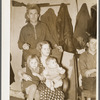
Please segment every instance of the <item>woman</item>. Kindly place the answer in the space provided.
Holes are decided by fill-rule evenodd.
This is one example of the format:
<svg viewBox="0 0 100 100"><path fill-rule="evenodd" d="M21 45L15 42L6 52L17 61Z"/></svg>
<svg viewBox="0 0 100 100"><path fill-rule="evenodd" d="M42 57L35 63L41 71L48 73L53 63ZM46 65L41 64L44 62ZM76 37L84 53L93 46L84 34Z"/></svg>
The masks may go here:
<svg viewBox="0 0 100 100"><path fill-rule="evenodd" d="M49 88L45 87L44 88L43 85L43 84L39 86L41 89L40 94L40 100L44 100L46 97L46 100L55 100L55 99L59 100L63 100L64 99L64 95L61 88L57 88L53 93ZM45 62L46 62L46 60L50 55L50 53L52 57L53 56L51 50L50 44L46 41L44 41L37 44L37 49L40 53L40 60L43 67L46 68L46 66L47 66ZM65 75L60 76L62 77L63 81L63 90L66 94L66 92L68 85L66 78L65 80ZM59 95L57 94L60 93ZM42 86L43 88L41 88ZM53 98L51 98L52 96ZM54 94L54 97L53 96Z"/></svg>
<svg viewBox="0 0 100 100"><path fill-rule="evenodd" d="M47 87L46 86L43 82L41 82L38 89L40 92L40 100L64 100L64 95L63 91L65 92L66 92L68 86L67 81L65 78L65 75L60 76L62 77L64 85L63 83L63 89L62 91L62 88L58 88L54 91L52 91ZM46 62L45 64L46 59L51 55L49 54L53 54L51 52L51 48L49 43L46 41L42 41L44 42L41 42L37 44L37 48L36 48L39 52L41 54L37 55L40 57L41 65L41 67L44 69L46 66ZM31 77L25 74L23 74L23 79L31 80Z"/></svg>

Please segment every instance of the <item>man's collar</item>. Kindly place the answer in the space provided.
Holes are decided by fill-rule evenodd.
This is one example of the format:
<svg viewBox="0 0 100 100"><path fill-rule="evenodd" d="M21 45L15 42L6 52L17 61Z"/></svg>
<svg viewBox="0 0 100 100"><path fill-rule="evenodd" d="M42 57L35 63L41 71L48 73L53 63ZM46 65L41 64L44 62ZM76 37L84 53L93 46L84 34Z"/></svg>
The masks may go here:
<svg viewBox="0 0 100 100"><path fill-rule="evenodd" d="M40 23L40 22L39 20L35 26L36 28ZM34 27L30 22L28 24Z"/></svg>

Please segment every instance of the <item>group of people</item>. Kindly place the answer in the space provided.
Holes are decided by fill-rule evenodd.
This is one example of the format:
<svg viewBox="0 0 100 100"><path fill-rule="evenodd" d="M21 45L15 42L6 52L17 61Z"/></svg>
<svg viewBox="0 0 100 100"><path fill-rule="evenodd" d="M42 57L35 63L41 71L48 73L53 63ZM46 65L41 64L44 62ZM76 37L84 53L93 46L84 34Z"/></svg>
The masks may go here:
<svg viewBox="0 0 100 100"><path fill-rule="evenodd" d="M42 88L41 87L41 86L43 87L45 86L40 84L41 82L44 83L49 90L56 93L57 91L61 91L62 90L57 89L62 87L64 81L66 82L67 80L65 78L65 69L61 68L57 62L56 58L52 56L50 56L51 49L50 44L46 41L44 41L39 43L38 42L37 47L38 52L39 50L40 56L35 55L33 54L34 55L29 55L27 59L25 71L23 71L22 76L22 78L25 80L22 82L22 86L23 90L25 90L28 95L27 98L29 100L33 100L33 98L35 98L35 94L38 87ZM46 100L49 98L46 97L44 98L41 98L41 100L44 100L46 98ZM48 99L54 100L55 99L50 98ZM37 100L39 99L37 98L35 99ZM55 98L57 99L56 95ZM61 96L60 98L62 98Z"/></svg>
<svg viewBox="0 0 100 100"><path fill-rule="evenodd" d="M58 59L60 58L55 58L52 53L52 49L56 48L59 52L60 55L63 51L62 47L57 44L56 44L51 35L46 24L40 21L39 20L40 12L40 8L36 5L30 4L28 5L27 6L27 10L25 16L27 24L22 28L20 34L18 42L18 46L22 51L23 49L22 62L22 68L25 70L20 73L22 80L22 90L27 94L26 99L27 100L64 100L66 97L66 93L68 86L66 70L63 67L62 68L58 62ZM88 51L80 56L80 67L82 71L82 75L84 76L83 81L87 79L88 82L88 79L96 77L96 63L95 59L96 55L96 50L94 45L96 45L96 39L92 38L91 37L87 45L89 47ZM38 96L35 95L38 94ZM86 58L87 56L87 60Z"/></svg>
<svg viewBox="0 0 100 100"><path fill-rule="evenodd" d="M62 54L62 48L55 43L50 33L46 24L40 21L39 22L40 8L36 5L30 4L28 5L27 6L27 11L25 15L26 21L27 23L21 30L19 38L18 45L21 50L23 50L22 61L22 67L25 71L24 70L21 74L23 80L22 84L22 88L25 92L27 95L27 100L33 100L34 98L37 100L39 99L44 100L51 99L49 100L59 99L63 100L64 98L64 94L61 89L59 90L58 88L61 88L63 85L63 89L66 93L67 87L67 80L65 76L65 69L64 69L61 67L59 65L56 58L55 57L54 58L51 52L53 51L50 49L54 48L58 50L60 55L61 52ZM41 95L35 98L35 92L36 94L38 90L37 88L39 87L45 87L45 90L50 90L51 94L51 97L49 97L48 98L46 93L46 96L44 97L41 96ZM44 96L45 94L42 94L43 93L44 88L43 88L39 91L43 91L39 93ZM53 95L56 97L52 98L52 92L53 90ZM52 56L51 57L50 54L52 55ZM41 82L42 84L42 85L40 84ZM62 84L64 83L65 85ZM48 95L50 96L50 94Z"/></svg>

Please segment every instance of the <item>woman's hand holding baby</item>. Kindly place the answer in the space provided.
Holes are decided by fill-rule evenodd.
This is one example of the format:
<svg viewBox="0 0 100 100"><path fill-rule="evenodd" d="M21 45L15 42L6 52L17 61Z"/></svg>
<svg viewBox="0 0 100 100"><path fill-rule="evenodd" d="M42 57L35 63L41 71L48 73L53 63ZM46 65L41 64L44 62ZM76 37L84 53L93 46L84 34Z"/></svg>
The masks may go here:
<svg viewBox="0 0 100 100"><path fill-rule="evenodd" d="M37 73L33 72L32 74L35 76L36 76L42 81L46 79L41 75L40 75Z"/></svg>

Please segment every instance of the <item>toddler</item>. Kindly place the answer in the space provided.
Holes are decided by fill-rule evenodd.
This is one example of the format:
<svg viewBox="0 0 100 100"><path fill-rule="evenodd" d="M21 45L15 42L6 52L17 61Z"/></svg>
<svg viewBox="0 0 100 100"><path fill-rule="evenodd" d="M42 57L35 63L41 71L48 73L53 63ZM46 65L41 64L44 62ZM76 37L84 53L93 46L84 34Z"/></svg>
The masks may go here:
<svg viewBox="0 0 100 100"><path fill-rule="evenodd" d="M61 74L64 74L65 72L65 70L63 68L59 67L59 66L55 58L53 57L48 57L46 61L47 66L43 72L44 77L46 78L46 82L45 83L47 87L54 91L54 89L62 86L63 82L62 81Z"/></svg>
<svg viewBox="0 0 100 100"><path fill-rule="evenodd" d="M26 92L27 96L27 100L34 100L37 88L38 85L40 80L43 80L43 76L41 75L40 74L42 70L41 69L39 66L39 60L37 56L35 55L31 55L27 58L26 67L26 73L24 73L24 74L29 76L30 78L30 80L24 79L23 84L23 88Z"/></svg>

